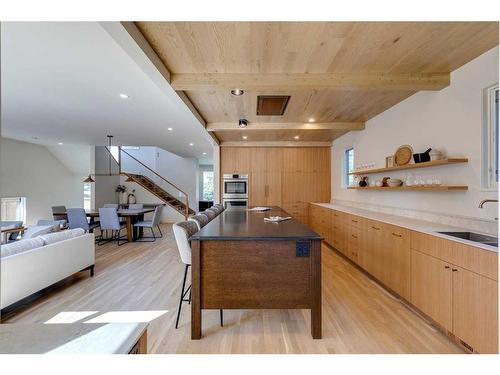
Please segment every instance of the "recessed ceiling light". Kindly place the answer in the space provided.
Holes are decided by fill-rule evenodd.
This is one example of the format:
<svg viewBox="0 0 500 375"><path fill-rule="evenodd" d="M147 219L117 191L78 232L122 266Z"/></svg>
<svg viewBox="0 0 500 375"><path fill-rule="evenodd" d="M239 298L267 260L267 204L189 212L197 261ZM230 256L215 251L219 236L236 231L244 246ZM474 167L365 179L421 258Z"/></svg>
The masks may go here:
<svg viewBox="0 0 500 375"><path fill-rule="evenodd" d="M204 152L201 154L206 155L207 155L207 152Z"/></svg>
<svg viewBox="0 0 500 375"><path fill-rule="evenodd" d="M297 140L300 138L297 134L295 137L294 135L294 139Z"/></svg>
<svg viewBox="0 0 500 375"><path fill-rule="evenodd" d="M235 96L240 96L244 94L244 90L240 89L232 89L231 92L232 95Z"/></svg>
<svg viewBox="0 0 500 375"><path fill-rule="evenodd" d="M194 146L194 144L193 143L189 143L190 146Z"/></svg>
<svg viewBox="0 0 500 375"><path fill-rule="evenodd" d="M314 118L310 118L309 117L308 122L311 123L315 122L315 119Z"/></svg>
<svg viewBox="0 0 500 375"><path fill-rule="evenodd" d="M246 136L241 137L245 140L249 137Z"/></svg>
<svg viewBox="0 0 500 375"><path fill-rule="evenodd" d="M166 129L169 131L173 131L173 128L170 127Z"/></svg>
<svg viewBox="0 0 500 375"><path fill-rule="evenodd" d="M35 140L36 140L40 139L36 136L31 137Z"/></svg>
<svg viewBox="0 0 500 375"><path fill-rule="evenodd" d="M129 97L129 95L122 93L119 94L120 98L124 99L128 99Z"/></svg>
<svg viewBox="0 0 500 375"><path fill-rule="evenodd" d="M63 145L63 142L58 142L58 145Z"/></svg>

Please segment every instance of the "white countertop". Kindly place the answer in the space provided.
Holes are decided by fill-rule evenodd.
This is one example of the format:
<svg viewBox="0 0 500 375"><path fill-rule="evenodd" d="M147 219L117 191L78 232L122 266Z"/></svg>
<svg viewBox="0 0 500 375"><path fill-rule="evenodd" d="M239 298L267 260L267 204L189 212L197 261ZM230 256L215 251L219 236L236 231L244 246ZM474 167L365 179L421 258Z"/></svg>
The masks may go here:
<svg viewBox="0 0 500 375"><path fill-rule="evenodd" d="M28 324L16 323L14 324L0 324L0 354L128 354L147 328L148 323L121 323L101 324L83 323L61 324Z"/></svg>
<svg viewBox="0 0 500 375"><path fill-rule="evenodd" d="M444 231L450 232L454 231L459 232L466 232L471 230L463 228L456 227L430 222L394 215L387 214L343 205L328 203L312 203L319 206L332 209L370 219L416 231L432 235L457 242L494 252L498 252L498 248L480 243L445 235L437 232Z"/></svg>

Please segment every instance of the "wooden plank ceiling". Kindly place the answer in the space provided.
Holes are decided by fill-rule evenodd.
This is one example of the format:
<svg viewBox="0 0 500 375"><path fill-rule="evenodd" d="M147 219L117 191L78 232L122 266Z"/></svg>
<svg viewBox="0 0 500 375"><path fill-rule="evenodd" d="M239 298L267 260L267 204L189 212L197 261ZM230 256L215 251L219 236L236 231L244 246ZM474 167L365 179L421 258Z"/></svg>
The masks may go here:
<svg viewBox="0 0 500 375"><path fill-rule="evenodd" d="M498 44L498 22L139 22L135 24L171 73L171 84L176 90L183 91L207 123L207 127L222 142L330 141L350 130L362 130L364 122L398 103L420 90L439 90L449 85L449 73ZM291 95L290 101L283 116L256 116L257 95ZM237 127L239 118L246 118L250 124L243 131ZM229 90L238 88L246 92L241 96L232 96ZM304 127L312 120L324 127Z"/></svg>

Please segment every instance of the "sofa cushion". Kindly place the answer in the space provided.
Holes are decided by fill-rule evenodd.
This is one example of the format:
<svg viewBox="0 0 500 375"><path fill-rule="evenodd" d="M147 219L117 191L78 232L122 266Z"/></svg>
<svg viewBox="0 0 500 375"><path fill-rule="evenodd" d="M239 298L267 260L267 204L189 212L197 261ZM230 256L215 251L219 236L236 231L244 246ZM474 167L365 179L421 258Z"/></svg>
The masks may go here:
<svg viewBox="0 0 500 375"><path fill-rule="evenodd" d="M34 238L30 239L25 239L17 241L12 242L1 246L0 251L0 256L5 257L13 255L20 253L40 247L44 246L43 240L39 238Z"/></svg>
<svg viewBox="0 0 500 375"><path fill-rule="evenodd" d="M85 230L81 228L77 228L73 229L70 229L48 234L41 235L37 238L43 239L42 240L46 246L47 245L80 236L85 234Z"/></svg>
<svg viewBox="0 0 500 375"><path fill-rule="evenodd" d="M41 235L57 231L58 230L58 226L48 225L44 226L32 226L28 227L23 236L23 239L27 239L34 238Z"/></svg>

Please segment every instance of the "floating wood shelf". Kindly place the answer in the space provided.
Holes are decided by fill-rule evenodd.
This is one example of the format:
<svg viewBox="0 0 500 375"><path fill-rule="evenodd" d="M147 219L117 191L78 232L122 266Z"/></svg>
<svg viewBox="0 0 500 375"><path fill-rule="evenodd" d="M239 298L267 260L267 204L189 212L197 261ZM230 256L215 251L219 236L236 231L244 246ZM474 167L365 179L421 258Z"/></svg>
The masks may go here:
<svg viewBox="0 0 500 375"><path fill-rule="evenodd" d="M468 163L468 158L449 158L445 159L413 164L407 164L402 166L398 166L383 168L371 169L360 171L356 171L349 174L353 175L364 175L371 174L388 172L400 170L413 169L431 167L446 165L461 163Z"/></svg>
<svg viewBox="0 0 500 375"><path fill-rule="evenodd" d="M348 189L365 190L386 190L390 191L399 190L417 190L440 191L467 191L469 186L461 185L431 185L425 186L410 186L388 187L375 187L371 186L367 187L355 187L357 186L348 187Z"/></svg>

